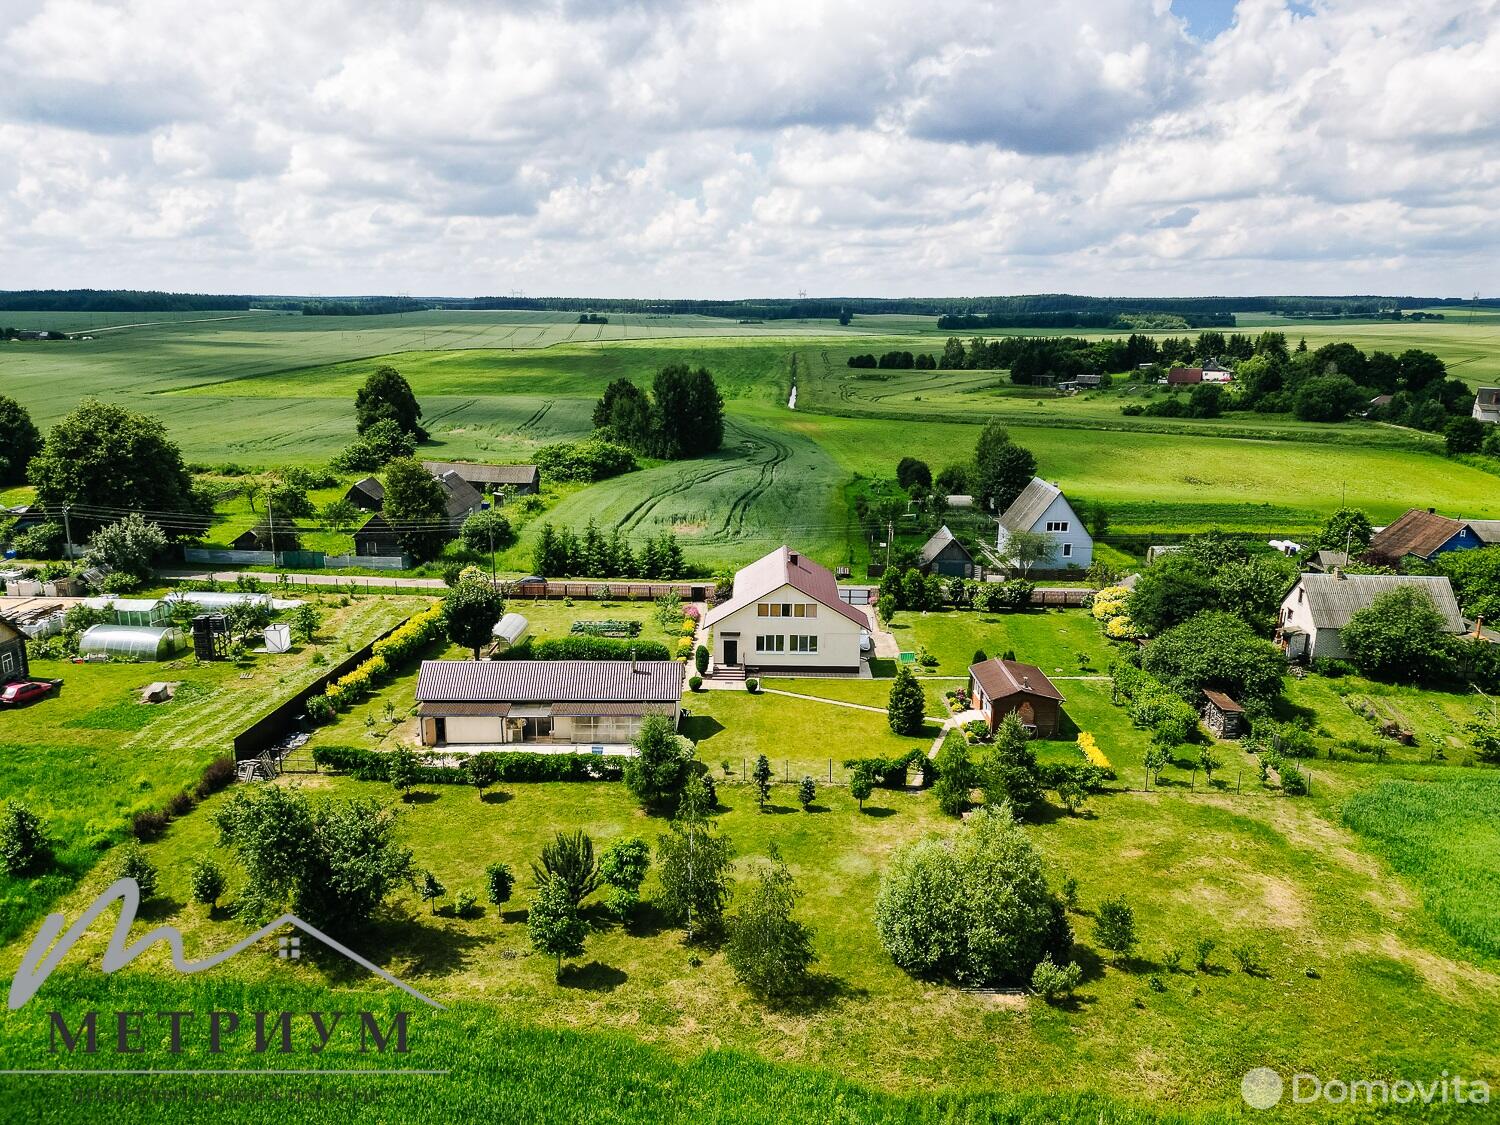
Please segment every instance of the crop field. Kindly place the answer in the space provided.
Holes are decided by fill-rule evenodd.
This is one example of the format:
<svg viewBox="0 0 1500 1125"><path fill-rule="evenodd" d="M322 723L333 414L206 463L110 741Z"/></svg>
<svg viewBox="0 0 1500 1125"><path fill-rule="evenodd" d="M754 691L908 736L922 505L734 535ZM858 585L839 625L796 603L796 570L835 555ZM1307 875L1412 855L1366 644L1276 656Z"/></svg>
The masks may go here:
<svg viewBox="0 0 1500 1125"><path fill-rule="evenodd" d="M361 318L319 318L260 313L159 317L143 325L94 313L94 340L0 347L0 380L46 425L88 394L122 401L161 418L192 461L257 466L324 463L352 437L351 399L358 384L376 363L391 363L413 383L433 435L424 457L523 460L542 444L586 435L594 402L610 380L626 376L644 384L666 363L702 364L712 369L726 399L730 423L724 450L701 461L658 466L566 495L547 519L579 527L590 518L637 538L675 529L702 565L739 564L786 540L830 562L863 561L865 546L852 526L846 487L855 475L889 476L901 456L916 454L937 467L968 458L980 422L999 417L1076 501L1107 506L1114 534L1137 536L1218 526L1255 533L1305 534L1342 501L1359 506L1384 523L1418 501L1472 517L1500 517L1488 463L1448 460L1432 436L1361 422L1314 426L1278 416L1236 414L1216 420L1126 418L1118 408L1134 396L1120 389L1057 399L1010 386L1004 372L855 371L844 362L853 354L904 347L935 351L942 337L933 318L869 316L841 329L830 322L739 324L707 317L612 316L609 325L580 325L566 314L434 312ZM1310 341L1350 338L1364 347L1429 347L1476 381L1500 374L1500 320L1485 317L1421 323L1296 323L1286 327ZM502 559L509 570L527 571L533 529ZM67 314L36 314L68 328ZM799 408L786 407L795 382Z"/></svg>

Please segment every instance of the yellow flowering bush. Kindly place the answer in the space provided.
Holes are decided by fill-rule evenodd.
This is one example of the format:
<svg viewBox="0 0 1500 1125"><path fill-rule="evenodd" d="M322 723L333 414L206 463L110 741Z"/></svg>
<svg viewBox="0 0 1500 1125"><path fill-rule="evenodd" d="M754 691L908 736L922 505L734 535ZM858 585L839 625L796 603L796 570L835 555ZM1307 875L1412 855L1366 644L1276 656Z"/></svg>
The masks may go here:
<svg viewBox="0 0 1500 1125"><path fill-rule="evenodd" d="M1078 734L1077 743L1080 751L1089 763L1103 769L1112 769L1111 764L1107 757L1098 746L1095 736L1090 732L1085 731Z"/></svg>
<svg viewBox="0 0 1500 1125"><path fill-rule="evenodd" d="M1107 636L1113 639L1125 640L1134 639L1140 636L1140 632L1134 625L1130 618L1122 615L1110 619L1105 626L1105 632Z"/></svg>

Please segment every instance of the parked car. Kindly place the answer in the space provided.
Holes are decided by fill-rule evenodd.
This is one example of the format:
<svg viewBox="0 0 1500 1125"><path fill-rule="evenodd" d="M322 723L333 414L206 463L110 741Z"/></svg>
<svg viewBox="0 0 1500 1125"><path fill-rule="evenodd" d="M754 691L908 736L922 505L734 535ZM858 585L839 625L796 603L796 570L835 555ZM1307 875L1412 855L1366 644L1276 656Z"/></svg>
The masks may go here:
<svg viewBox="0 0 1500 1125"><path fill-rule="evenodd" d="M53 690L56 684L46 681L22 681L9 684L0 690L0 706L18 706L43 698Z"/></svg>

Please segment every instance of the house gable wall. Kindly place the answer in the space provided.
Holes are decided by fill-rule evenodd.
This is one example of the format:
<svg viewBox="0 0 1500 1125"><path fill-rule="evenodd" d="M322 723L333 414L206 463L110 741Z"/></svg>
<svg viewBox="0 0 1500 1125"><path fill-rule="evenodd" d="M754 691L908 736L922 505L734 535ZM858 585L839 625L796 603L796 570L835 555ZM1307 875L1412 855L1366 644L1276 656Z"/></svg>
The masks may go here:
<svg viewBox="0 0 1500 1125"><path fill-rule="evenodd" d="M737 634L739 664L767 672L807 669L859 669L861 661L859 646L861 629L855 622L785 583L776 590L739 609L715 623L712 654L716 666L725 663L724 637ZM756 636L816 636L818 652L792 651L792 642L787 640L782 651L756 651ZM764 604L817 605L816 617L761 617L757 606Z"/></svg>

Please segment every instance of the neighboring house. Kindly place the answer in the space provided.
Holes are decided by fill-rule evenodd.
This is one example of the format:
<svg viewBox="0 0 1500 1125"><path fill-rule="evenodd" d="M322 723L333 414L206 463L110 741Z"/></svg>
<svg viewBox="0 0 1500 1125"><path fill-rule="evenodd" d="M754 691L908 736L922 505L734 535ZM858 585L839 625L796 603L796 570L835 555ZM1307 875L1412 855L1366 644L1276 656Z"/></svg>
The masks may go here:
<svg viewBox="0 0 1500 1125"><path fill-rule="evenodd" d="M1408 585L1425 592L1443 619L1443 631L1456 635L1465 633L1465 625L1448 578L1399 575L1351 575L1338 571L1328 574L1304 573L1283 601L1279 613L1278 641L1290 660L1343 659L1347 656L1339 635L1355 612L1370 606L1379 596Z"/></svg>
<svg viewBox="0 0 1500 1125"><path fill-rule="evenodd" d="M394 556L402 553L397 533L380 513L375 513L354 534L355 554L366 556Z"/></svg>
<svg viewBox="0 0 1500 1125"><path fill-rule="evenodd" d="M925 543L919 554L919 567L923 573L968 578L975 577L977 568L972 556L945 524Z"/></svg>
<svg viewBox="0 0 1500 1125"><path fill-rule="evenodd" d="M379 511L383 508L384 491L383 486L379 480L373 477L365 477L351 485L344 495L343 499L366 511Z"/></svg>
<svg viewBox="0 0 1500 1125"><path fill-rule="evenodd" d="M1070 566L1086 568L1092 564L1093 540L1075 511L1057 486L1035 476L1000 518L997 546L1002 557L1010 534L1023 531L1044 534L1054 542L1051 554L1040 565L1042 569L1064 569Z"/></svg>
<svg viewBox="0 0 1500 1125"><path fill-rule="evenodd" d="M1472 411L1473 418L1484 423L1500 423L1500 388L1490 387L1482 387L1477 392Z"/></svg>
<svg viewBox="0 0 1500 1125"><path fill-rule="evenodd" d="M470 514L481 509L484 505L483 495L455 471L448 471L434 478L444 490L446 514L449 520L457 524Z"/></svg>
<svg viewBox="0 0 1500 1125"><path fill-rule="evenodd" d="M422 466L436 477L452 472L480 492L503 488L515 495L534 494L539 489L539 472L537 466L529 464L499 465L465 462L434 462L424 461Z"/></svg>
<svg viewBox="0 0 1500 1125"><path fill-rule="evenodd" d="M1216 360L1211 360L1204 363L1201 369L1201 382L1226 384L1232 382L1234 378L1233 371Z"/></svg>
<svg viewBox="0 0 1500 1125"><path fill-rule="evenodd" d="M1349 557L1345 552L1332 550L1319 550L1312 555L1308 562L1310 569L1317 572L1324 573L1332 572L1336 568L1343 568L1349 566Z"/></svg>
<svg viewBox="0 0 1500 1125"><path fill-rule="evenodd" d="M1373 565L1398 566L1406 559L1413 557L1427 561L1442 553L1455 550L1473 549L1485 544L1466 522L1438 515L1431 509L1412 509L1392 524L1375 532L1364 558Z"/></svg>
<svg viewBox="0 0 1500 1125"><path fill-rule="evenodd" d="M1373 397L1369 402L1366 409L1363 413L1365 418L1388 409L1393 401L1393 395L1387 394L1384 394Z"/></svg>
<svg viewBox="0 0 1500 1125"><path fill-rule="evenodd" d="M275 529L274 536L268 523L261 523L243 532L230 542L230 547L235 550L258 551L287 551L300 549L300 535L294 524L287 523Z"/></svg>
<svg viewBox="0 0 1500 1125"><path fill-rule="evenodd" d="M1016 713L1024 726L1038 738L1054 738L1061 730L1061 706L1065 698L1038 667L1011 660L995 658L970 666L969 673L972 708L984 713L985 721L994 730L1008 713Z"/></svg>
<svg viewBox="0 0 1500 1125"><path fill-rule="evenodd" d="M752 674L803 671L858 673L861 668L861 638L871 624L865 612L842 601L833 572L784 545L735 573L732 597L709 611L704 620L713 633L712 657L717 670L740 669Z"/></svg>
<svg viewBox="0 0 1500 1125"><path fill-rule="evenodd" d="M1168 385L1194 385L1204 382L1204 371L1200 368L1173 368L1167 372L1166 381Z"/></svg>
<svg viewBox="0 0 1500 1125"><path fill-rule="evenodd" d="M1500 520L1467 520L1467 525L1479 539L1484 546L1500 545Z"/></svg>
<svg viewBox="0 0 1500 1125"><path fill-rule="evenodd" d="M26 648L26 636L19 627L4 616L0 616L0 684L26 679L29 675L29 667Z"/></svg>
<svg viewBox="0 0 1500 1125"><path fill-rule="evenodd" d="M506 746L526 744L561 744L577 746L626 746L638 733L647 714L667 715L675 730L679 718L684 666L676 661L533 661L527 660L459 661L422 661L415 695L419 706L421 742L428 746Z"/></svg>

